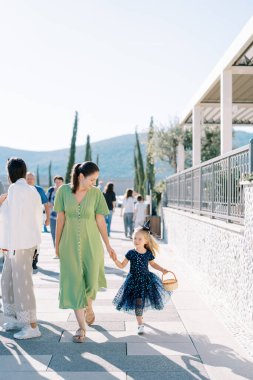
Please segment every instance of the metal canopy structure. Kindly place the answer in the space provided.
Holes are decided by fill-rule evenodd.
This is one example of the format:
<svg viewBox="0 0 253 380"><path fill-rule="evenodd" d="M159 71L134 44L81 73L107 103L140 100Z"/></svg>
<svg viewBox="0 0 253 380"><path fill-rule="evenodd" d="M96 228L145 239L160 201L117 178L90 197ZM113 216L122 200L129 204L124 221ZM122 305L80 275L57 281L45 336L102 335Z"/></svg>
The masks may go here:
<svg viewBox="0 0 253 380"><path fill-rule="evenodd" d="M180 119L180 125L189 127L191 124L193 131L193 166L200 164L201 158L201 127L207 125L220 125L221 135L221 154L225 154L232 150L232 140L233 126L253 126L253 16L240 33L206 80L200 90L193 98ZM182 147L179 147L178 167L178 171L183 170L184 154Z"/></svg>

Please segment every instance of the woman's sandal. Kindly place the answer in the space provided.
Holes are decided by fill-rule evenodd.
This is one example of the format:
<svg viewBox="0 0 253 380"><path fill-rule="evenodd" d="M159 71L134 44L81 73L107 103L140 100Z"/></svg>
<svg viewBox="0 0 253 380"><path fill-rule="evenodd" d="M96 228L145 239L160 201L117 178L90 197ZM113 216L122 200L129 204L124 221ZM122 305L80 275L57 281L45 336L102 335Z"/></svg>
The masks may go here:
<svg viewBox="0 0 253 380"><path fill-rule="evenodd" d="M74 344L75 343L83 343L85 341L86 335L86 330L82 328L79 328L76 332L72 339L73 339Z"/></svg>
<svg viewBox="0 0 253 380"><path fill-rule="evenodd" d="M93 310L92 307L88 307L90 308L86 308L85 318L86 322L89 326L93 324L95 320L95 315Z"/></svg>

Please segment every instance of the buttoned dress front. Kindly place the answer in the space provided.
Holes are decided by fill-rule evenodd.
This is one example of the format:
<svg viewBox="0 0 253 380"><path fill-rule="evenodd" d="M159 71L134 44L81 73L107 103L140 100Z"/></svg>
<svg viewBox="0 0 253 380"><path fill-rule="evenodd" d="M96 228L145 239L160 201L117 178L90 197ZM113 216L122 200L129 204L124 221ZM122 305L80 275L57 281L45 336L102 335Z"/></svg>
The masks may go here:
<svg viewBox="0 0 253 380"><path fill-rule="evenodd" d="M59 307L64 309L69 308L76 310L86 307L88 298L95 299L97 291L102 287L107 287L104 270L104 252L99 230L96 221L96 214L106 215L109 214L105 199L101 191L95 187L91 188L86 194L80 203L78 203L73 193L69 184L60 186L56 194L54 206L55 212L65 212L65 221L59 245L60 267L60 278Z"/></svg>

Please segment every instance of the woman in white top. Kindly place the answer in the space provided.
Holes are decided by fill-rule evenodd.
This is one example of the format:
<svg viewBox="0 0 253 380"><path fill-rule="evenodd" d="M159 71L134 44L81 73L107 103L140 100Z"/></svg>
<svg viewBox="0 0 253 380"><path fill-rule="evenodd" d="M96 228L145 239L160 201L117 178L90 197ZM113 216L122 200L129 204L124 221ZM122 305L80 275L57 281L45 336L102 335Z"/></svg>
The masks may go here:
<svg viewBox="0 0 253 380"><path fill-rule="evenodd" d="M22 330L13 335L15 339L26 339L38 337L41 335L40 331L37 325L36 310L36 305L33 287L32 274L32 262L35 247L40 243L41 239L42 217L42 212L40 196L35 187L28 185L25 179L27 170L25 162L19 158L10 158L7 163L8 176L11 183L7 194L0 196L0 248L4 250L5 258L1 281L4 316L5 322L3 326L6 331L20 329Z"/></svg>
<svg viewBox="0 0 253 380"><path fill-rule="evenodd" d="M127 189L124 197L121 212L121 216L123 211L124 222L125 236L131 238L132 238L133 228L133 221L134 209L134 205L133 190L131 189Z"/></svg>

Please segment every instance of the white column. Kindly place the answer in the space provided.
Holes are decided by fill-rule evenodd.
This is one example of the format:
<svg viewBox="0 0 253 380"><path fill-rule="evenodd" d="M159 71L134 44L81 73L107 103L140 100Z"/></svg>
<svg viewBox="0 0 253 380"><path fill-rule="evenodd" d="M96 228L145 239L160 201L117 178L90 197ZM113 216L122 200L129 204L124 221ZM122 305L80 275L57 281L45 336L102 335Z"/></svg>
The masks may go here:
<svg viewBox="0 0 253 380"><path fill-rule="evenodd" d="M221 114L220 126L221 140L221 155L226 153L232 150L232 131L233 133L232 124L232 70L226 70L221 74L220 83L220 92Z"/></svg>
<svg viewBox="0 0 253 380"><path fill-rule="evenodd" d="M185 158L184 145L181 143L180 143L177 148L177 172L180 172L184 170L184 162Z"/></svg>
<svg viewBox="0 0 253 380"><path fill-rule="evenodd" d="M199 164L200 164L201 160L201 108L198 104L193 107L192 116L192 165L195 166Z"/></svg>

